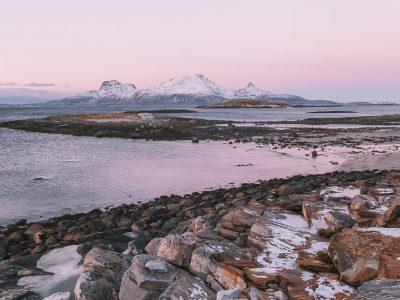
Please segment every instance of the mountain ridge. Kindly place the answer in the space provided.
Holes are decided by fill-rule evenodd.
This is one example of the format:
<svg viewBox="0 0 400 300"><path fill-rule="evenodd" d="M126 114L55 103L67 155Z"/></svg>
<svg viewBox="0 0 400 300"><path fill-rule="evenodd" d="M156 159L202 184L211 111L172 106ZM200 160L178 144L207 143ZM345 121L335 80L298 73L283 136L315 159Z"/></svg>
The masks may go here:
<svg viewBox="0 0 400 300"><path fill-rule="evenodd" d="M243 88L235 90L222 87L218 85L202 74L196 74L172 79L154 87L144 89L140 89L131 83L122 83L116 80L107 80L102 83L99 90L95 91L90 91L70 97L44 103L44 105L57 106L114 106L155 105L201 105L217 103L238 98L245 99L266 100L274 102L280 102L288 104L303 105L337 105L338 103L327 100L309 100L299 96L284 94L276 94L266 90L257 87L251 82Z"/></svg>

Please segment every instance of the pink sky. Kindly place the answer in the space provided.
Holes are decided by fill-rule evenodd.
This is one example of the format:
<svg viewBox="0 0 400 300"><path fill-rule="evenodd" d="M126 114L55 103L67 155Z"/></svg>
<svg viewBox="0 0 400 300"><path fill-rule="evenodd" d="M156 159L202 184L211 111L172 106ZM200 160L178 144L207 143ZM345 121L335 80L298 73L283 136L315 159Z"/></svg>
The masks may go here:
<svg viewBox="0 0 400 300"><path fill-rule="evenodd" d="M250 81L261 87L276 92L292 93L311 98L346 100L400 100L400 1L396 0L220 0L206 0L198 1L176 0L163 1L149 0L144 1L122 0L118 1L84 0L55 1L51 0L5 1L0 8L0 84L11 82L22 84L33 82L52 82L64 90L66 85L72 90L96 89L104 79L114 79L132 83L141 88L156 85L173 77L197 73L204 74L217 83L230 88L242 87Z"/></svg>

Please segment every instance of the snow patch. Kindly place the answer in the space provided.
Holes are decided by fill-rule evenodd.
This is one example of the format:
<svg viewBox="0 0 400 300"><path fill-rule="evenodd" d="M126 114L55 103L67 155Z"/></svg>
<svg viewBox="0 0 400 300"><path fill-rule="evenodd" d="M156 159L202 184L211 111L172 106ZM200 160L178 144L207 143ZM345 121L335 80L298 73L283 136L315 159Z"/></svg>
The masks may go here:
<svg viewBox="0 0 400 300"><path fill-rule="evenodd" d="M18 285L29 287L33 292L37 293L43 297L46 297L55 293L68 291L71 284L74 285L77 277L82 271L82 267L79 263L83 257L76 252L77 247L76 244L53 250L41 257L37 263L37 267L45 271L53 273L55 275L49 275L29 276L23 277L18 281Z"/></svg>

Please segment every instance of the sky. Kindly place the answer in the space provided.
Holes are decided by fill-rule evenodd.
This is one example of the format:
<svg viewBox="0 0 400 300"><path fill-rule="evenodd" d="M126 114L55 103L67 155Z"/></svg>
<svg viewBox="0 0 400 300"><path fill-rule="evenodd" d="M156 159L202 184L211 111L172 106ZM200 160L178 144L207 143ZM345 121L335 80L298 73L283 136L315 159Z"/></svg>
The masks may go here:
<svg viewBox="0 0 400 300"><path fill-rule="evenodd" d="M72 0L64 1L44 0L22 1L2 1L0 11L0 98L16 103L31 92L43 99L55 98L86 90L98 89L102 81L112 79L133 83L140 88L151 87L175 77L199 73L205 75L218 84L230 88L241 88L251 81L259 87L275 92L295 94L312 99L329 99L343 101L400 101L400 24L399 20L400 0L203 0L199 1L177 0L120 0L116 1L90 0Z"/></svg>

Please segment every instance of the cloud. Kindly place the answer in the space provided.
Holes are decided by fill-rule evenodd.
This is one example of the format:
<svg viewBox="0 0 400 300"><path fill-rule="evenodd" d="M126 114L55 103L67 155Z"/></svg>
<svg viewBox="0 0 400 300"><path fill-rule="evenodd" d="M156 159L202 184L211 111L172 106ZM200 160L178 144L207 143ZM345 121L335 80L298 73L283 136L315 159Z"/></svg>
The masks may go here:
<svg viewBox="0 0 400 300"><path fill-rule="evenodd" d="M28 84L23 85L25 86L36 87L46 87L55 86L55 84L53 83L44 83L36 82L32 82Z"/></svg>
<svg viewBox="0 0 400 300"><path fill-rule="evenodd" d="M1 83L0 81L0 86L6 86L13 87L17 86L24 87L52 87L57 85L53 83L49 83L33 82L25 84L21 84L14 82L7 82Z"/></svg>

